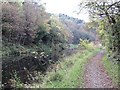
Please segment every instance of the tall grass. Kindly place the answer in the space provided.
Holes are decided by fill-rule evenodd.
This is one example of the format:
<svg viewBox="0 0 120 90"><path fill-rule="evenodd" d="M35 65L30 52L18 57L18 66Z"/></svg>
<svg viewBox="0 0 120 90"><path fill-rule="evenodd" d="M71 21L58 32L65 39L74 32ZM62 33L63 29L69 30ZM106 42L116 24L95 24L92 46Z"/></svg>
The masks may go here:
<svg viewBox="0 0 120 90"><path fill-rule="evenodd" d="M93 51L85 50L72 55L72 56L67 57L63 60L57 63L57 65L55 65L55 67L52 71L48 72L47 73L45 77L44 76L42 84L38 84L36 85L37 87L48 88L71 88L82 87L80 88L84 87L84 77L83 79L84 73L84 66L87 62L89 58L96 54L99 50L100 49L94 49Z"/></svg>
<svg viewBox="0 0 120 90"><path fill-rule="evenodd" d="M114 84L118 86L118 81L119 83L120 86L119 77L119 70L118 72L119 68L119 65L114 63L111 61L107 59L107 55L104 56L102 61L106 70L114 83Z"/></svg>

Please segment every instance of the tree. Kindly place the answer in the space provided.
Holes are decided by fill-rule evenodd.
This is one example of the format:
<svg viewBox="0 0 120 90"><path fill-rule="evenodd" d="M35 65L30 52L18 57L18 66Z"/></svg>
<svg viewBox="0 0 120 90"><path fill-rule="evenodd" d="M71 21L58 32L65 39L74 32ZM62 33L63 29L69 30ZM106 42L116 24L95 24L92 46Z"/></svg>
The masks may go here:
<svg viewBox="0 0 120 90"><path fill-rule="evenodd" d="M24 30L26 34L26 40L25 38L26 44L32 43L34 39L38 29L40 25L42 25L45 19L46 14L45 11L45 10L42 5L38 5L38 3L26 1L27 2L23 2L23 7L24 19L23 17L24 21L23 24L24 22ZM44 13L44 17L43 15Z"/></svg>
<svg viewBox="0 0 120 90"><path fill-rule="evenodd" d="M110 55L111 57L112 55L112 59L119 60L120 58L120 47L119 49L120 45L119 42L120 42L119 38L120 34L119 26L120 20L120 1L113 2L109 0L109 1L104 2L104 1L87 2L83 2L79 5L82 5L79 7L83 7L87 9L89 13L94 19L98 19L99 21L99 29L100 29L99 31L103 40L104 44L106 47Z"/></svg>
<svg viewBox="0 0 120 90"><path fill-rule="evenodd" d="M16 2L3 2L2 5L2 31L3 39L13 43L18 43L24 45L28 45L32 43L33 42L37 32L38 32L39 25L40 27L48 17L47 12L46 14L45 9L42 4L39 3L39 4L35 2L29 2L28 0L25 2L20 2L22 3Z"/></svg>

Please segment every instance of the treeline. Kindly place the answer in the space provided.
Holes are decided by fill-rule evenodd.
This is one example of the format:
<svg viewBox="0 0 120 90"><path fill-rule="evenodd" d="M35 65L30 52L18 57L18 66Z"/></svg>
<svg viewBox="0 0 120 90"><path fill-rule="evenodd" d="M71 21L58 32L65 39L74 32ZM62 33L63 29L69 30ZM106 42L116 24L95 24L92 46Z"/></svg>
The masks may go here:
<svg viewBox="0 0 120 90"><path fill-rule="evenodd" d="M65 20L70 20L75 23L78 24L84 24L85 22L84 21L77 18L71 17L65 14L60 13L59 15L60 19L64 20L67 19Z"/></svg>
<svg viewBox="0 0 120 90"><path fill-rule="evenodd" d="M84 21L77 18L71 17L67 15L63 14L59 14L59 18L62 23L63 24L66 29L67 27L66 31L67 29L70 33L72 37L71 38L70 42L69 43L75 44L79 44L80 43L80 39L92 41L95 41L96 39L96 33L93 33L93 31L96 31L94 29L90 30L87 26L87 25Z"/></svg>

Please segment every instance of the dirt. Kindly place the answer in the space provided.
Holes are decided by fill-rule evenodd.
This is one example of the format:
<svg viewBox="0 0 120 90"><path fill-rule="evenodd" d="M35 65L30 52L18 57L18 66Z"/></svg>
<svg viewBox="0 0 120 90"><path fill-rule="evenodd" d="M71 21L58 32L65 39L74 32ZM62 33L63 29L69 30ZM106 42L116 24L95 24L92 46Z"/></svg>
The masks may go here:
<svg viewBox="0 0 120 90"><path fill-rule="evenodd" d="M85 88L117 88L116 85L114 85L111 79L105 69L102 63L102 58L104 54L104 52L102 51L100 52L96 55L97 56L92 57L86 65L85 72L85 78L84 76L85 80Z"/></svg>

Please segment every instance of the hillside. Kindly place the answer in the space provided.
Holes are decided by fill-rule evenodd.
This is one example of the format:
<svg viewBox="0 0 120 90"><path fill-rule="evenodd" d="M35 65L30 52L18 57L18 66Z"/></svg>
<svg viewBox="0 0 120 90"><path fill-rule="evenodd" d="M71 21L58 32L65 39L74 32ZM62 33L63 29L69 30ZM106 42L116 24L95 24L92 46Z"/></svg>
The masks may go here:
<svg viewBox="0 0 120 90"><path fill-rule="evenodd" d="M70 43L75 44L79 44L80 40L80 38L84 40L86 39L91 41L95 41L95 35L96 37L95 33L93 33L90 31L86 30L86 23L84 21L77 18L71 17L67 15L63 14L59 14L59 19L61 23L62 21L63 26L68 29L65 30L67 30L71 33L72 37L72 39Z"/></svg>

